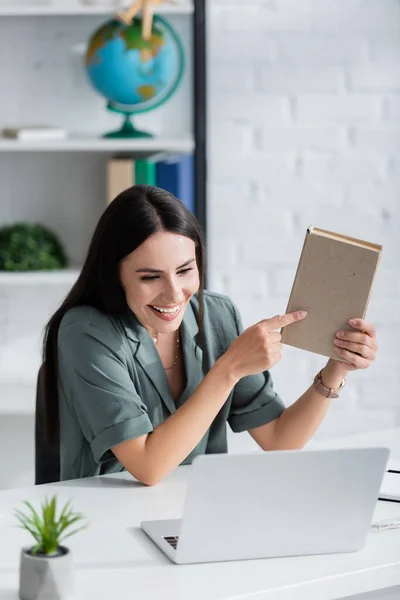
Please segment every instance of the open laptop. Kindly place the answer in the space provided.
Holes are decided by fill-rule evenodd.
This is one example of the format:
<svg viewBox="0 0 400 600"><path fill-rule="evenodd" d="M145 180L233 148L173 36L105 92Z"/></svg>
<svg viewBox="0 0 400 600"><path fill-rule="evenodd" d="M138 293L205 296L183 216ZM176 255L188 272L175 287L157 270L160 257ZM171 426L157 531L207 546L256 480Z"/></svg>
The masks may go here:
<svg viewBox="0 0 400 600"><path fill-rule="evenodd" d="M371 522L389 455L389 449L382 447L366 448L271 451L263 453L202 455L195 458L191 469L182 520L143 521L140 527L174 563L182 564L357 551L364 546Z"/></svg>

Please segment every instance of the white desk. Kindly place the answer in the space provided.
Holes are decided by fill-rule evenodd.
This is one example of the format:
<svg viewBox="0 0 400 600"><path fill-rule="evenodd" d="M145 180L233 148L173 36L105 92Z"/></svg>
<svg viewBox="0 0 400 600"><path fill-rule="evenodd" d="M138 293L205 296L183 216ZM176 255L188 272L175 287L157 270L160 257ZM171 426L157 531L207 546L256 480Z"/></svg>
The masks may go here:
<svg viewBox="0 0 400 600"><path fill-rule="evenodd" d="M323 447L334 447L338 448L343 447L381 446L389 447L391 450L389 465L397 466L400 465L400 427L391 429L364 434L357 434L349 437L335 438L324 441L311 440L307 446L310 448Z"/></svg>
<svg viewBox="0 0 400 600"><path fill-rule="evenodd" d="M27 498L36 505L46 495L57 493L61 503L73 497L73 509L86 513L90 522L89 528L66 540L74 555L75 567L75 594L73 600L160 600L329 600L400 584L400 529L370 534L365 549L357 553L183 566L172 565L138 527L141 520L175 518L181 516L189 467L180 467L158 486L147 488L137 483L126 473L22 489L7 490L0 493L0 600L17 600L19 551L22 546L32 544L26 532L14 528L15 522L11 511ZM373 520L395 517L400 518L400 503L378 502ZM393 439L400 447L400 430ZM354 443L364 443L358 439Z"/></svg>

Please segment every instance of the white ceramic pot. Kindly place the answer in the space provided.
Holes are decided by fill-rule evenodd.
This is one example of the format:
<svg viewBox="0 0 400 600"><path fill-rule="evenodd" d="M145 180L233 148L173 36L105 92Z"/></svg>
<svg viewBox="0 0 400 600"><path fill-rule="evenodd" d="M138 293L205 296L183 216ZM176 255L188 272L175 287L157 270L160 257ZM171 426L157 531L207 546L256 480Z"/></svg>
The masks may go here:
<svg viewBox="0 0 400 600"><path fill-rule="evenodd" d="M19 596L21 600L63 600L70 597L73 590L73 572L72 555L68 548L60 546L58 552L51 556L41 554L31 555L31 548L24 548L21 550L20 563L20 571Z"/></svg>

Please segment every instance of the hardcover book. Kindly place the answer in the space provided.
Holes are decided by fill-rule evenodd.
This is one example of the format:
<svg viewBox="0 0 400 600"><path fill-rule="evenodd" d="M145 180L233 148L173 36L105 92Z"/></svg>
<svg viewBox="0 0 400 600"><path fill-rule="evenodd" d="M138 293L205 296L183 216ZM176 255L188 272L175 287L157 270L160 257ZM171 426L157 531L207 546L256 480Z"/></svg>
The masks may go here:
<svg viewBox="0 0 400 600"><path fill-rule="evenodd" d="M282 343L309 351L321 355L341 360L340 356L335 352L334 339L337 330L353 330L347 321L352 318L365 318L375 276L382 253L382 246L311 226L307 230L286 312L305 310L309 313L305 319L282 329Z"/></svg>

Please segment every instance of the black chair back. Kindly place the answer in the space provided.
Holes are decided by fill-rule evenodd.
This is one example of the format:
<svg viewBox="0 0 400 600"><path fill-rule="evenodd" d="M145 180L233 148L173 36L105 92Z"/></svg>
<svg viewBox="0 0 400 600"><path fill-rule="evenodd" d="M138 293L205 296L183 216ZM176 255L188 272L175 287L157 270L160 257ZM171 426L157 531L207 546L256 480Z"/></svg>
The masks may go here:
<svg viewBox="0 0 400 600"><path fill-rule="evenodd" d="M44 413L43 380L43 365L39 368L36 391L35 429L35 485L55 482L60 480L60 456L59 449L52 448L46 441L45 436Z"/></svg>

